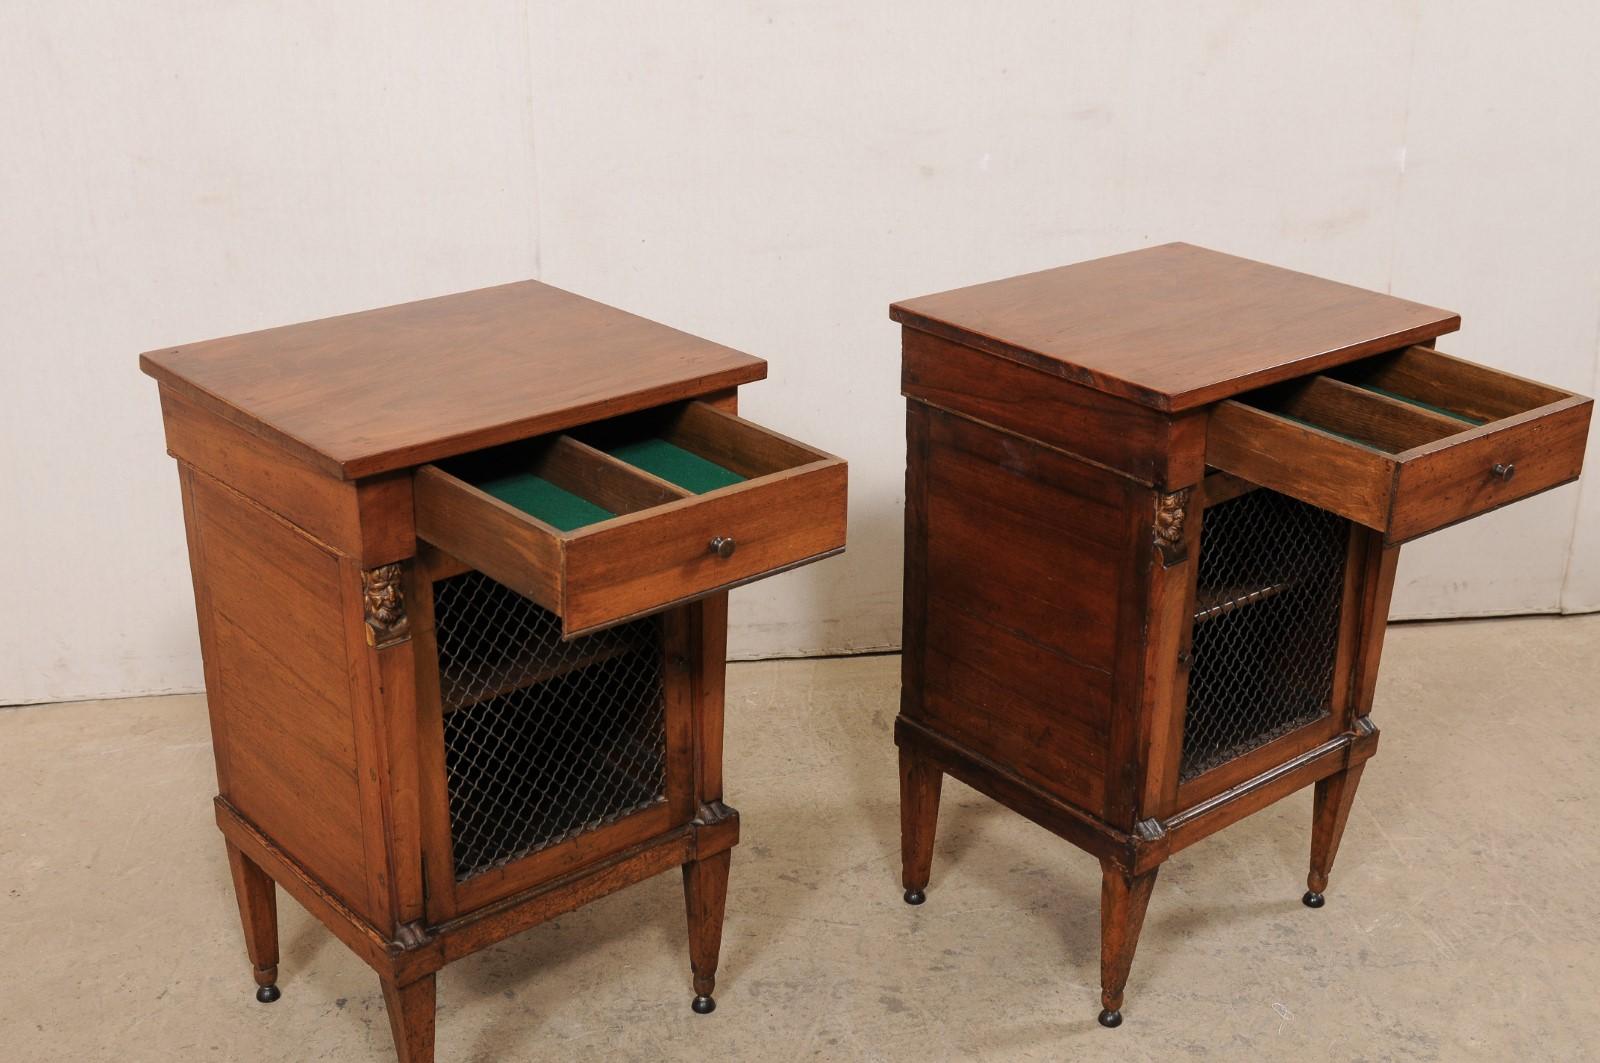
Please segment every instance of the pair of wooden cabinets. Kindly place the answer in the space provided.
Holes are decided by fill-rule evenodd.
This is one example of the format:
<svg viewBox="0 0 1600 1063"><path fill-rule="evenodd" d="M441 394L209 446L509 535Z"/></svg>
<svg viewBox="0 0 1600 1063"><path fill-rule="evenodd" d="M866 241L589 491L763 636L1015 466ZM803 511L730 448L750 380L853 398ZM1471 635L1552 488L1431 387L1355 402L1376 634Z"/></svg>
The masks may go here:
<svg viewBox="0 0 1600 1063"><path fill-rule="evenodd" d="M435 972L446 963L654 873L683 868L696 1011L710 1011L736 813L722 802L722 696L728 588L839 552L845 543L845 463L737 417L736 388L766 375L763 361L531 281L146 354L141 365L159 381L168 448L179 463L218 775L217 805L261 1001L277 999L276 887L282 886L379 973L401 1059L432 1059ZM1362 766L1377 744L1369 712L1399 542L1576 477L1590 402L1422 347L1459 323L1445 312L1179 244L898 304L909 405L904 690L899 721L905 898L924 900L942 775L959 777L1098 856L1103 866L1103 1023L1114 1025L1155 870L1169 854L1307 784L1317 789L1308 903L1318 904Z"/></svg>

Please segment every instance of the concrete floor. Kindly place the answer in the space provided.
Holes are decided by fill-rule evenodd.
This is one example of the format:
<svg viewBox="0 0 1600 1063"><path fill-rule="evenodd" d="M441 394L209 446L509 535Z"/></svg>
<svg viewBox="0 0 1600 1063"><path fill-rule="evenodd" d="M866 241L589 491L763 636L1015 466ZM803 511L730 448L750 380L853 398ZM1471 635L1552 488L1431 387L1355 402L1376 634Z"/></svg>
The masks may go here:
<svg viewBox="0 0 1600 1063"><path fill-rule="evenodd" d="M1089 857L956 783L947 783L929 903L916 910L900 902L893 716L897 705L897 657L739 664L729 670L728 798L743 812L743 843L735 852L716 1014L692 1015L679 879L663 875L448 968L439 976L439 1059L502 1060L1573 1060L1600 1057L1600 920L1592 897L1600 843L1600 616L1400 626L1392 630L1374 716L1385 734L1354 809L1324 910L1301 907L1311 797L1305 791L1177 856L1162 869L1133 971L1121 1030L1097 1028L1098 866ZM0 1060L392 1060L392 1048L376 977L281 893L282 1001L256 1005L209 798L214 786L202 699L192 696L20 708L0 713Z"/></svg>

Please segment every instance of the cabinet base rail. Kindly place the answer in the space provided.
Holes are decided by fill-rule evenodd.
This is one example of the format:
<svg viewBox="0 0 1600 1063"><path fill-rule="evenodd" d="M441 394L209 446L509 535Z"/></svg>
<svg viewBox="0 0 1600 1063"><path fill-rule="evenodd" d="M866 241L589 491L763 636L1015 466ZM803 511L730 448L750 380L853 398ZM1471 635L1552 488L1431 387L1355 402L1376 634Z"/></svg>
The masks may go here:
<svg viewBox="0 0 1600 1063"><path fill-rule="evenodd" d="M224 836L376 972L402 986L429 975L448 964L646 878L726 852L739 841L738 812L719 803L713 815L703 816L578 870L432 926L420 922L398 925L390 935L354 911L221 797L215 799L216 820Z"/></svg>
<svg viewBox="0 0 1600 1063"><path fill-rule="evenodd" d="M931 760L939 769L1111 865L1134 875L1149 871L1174 854L1254 812L1322 779L1365 762L1376 752L1380 732L1368 717L1360 717L1350 731L1342 732L1302 754L1165 818L1148 817L1137 822L1130 833L1051 795L1003 767L948 740L903 715L895 721L895 742Z"/></svg>

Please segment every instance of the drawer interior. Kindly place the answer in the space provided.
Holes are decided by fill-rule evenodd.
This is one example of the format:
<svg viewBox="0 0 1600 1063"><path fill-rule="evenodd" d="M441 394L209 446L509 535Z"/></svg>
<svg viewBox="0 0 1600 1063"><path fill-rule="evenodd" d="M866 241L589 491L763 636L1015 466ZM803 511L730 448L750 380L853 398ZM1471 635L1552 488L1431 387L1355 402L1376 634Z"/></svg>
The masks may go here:
<svg viewBox="0 0 1600 1063"><path fill-rule="evenodd" d="M571 532L690 497L703 495L817 461L817 453L695 403L681 403L592 424L564 433L524 441L470 454L440 464L454 477L561 532Z"/></svg>
<svg viewBox="0 0 1600 1063"><path fill-rule="evenodd" d="M815 462L819 453L698 403L685 403L646 411L581 427L572 433L584 443L644 473L690 494L703 494Z"/></svg>
<svg viewBox="0 0 1600 1063"><path fill-rule="evenodd" d="M1428 348L1412 347L1338 367L1324 374L1299 379L1241 396L1242 403L1386 454L1399 455L1503 419L1532 411L1568 397L1565 392L1442 355Z"/></svg>
<svg viewBox="0 0 1600 1063"><path fill-rule="evenodd" d="M417 469L412 483L418 540L456 561L442 571L478 570L559 615L568 637L647 614L831 555L844 547L846 469L843 462L699 401L663 406L461 456Z"/></svg>
<svg viewBox="0 0 1600 1063"><path fill-rule="evenodd" d="M604 448L607 454L697 495L743 482L746 478L661 436L649 435L638 439L624 440Z"/></svg>
<svg viewBox="0 0 1600 1063"><path fill-rule="evenodd" d="M612 518L617 514L531 470L514 468L479 483L479 487L487 493L563 531L572 530Z"/></svg>
<svg viewBox="0 0 1600 1063"><path fill-rule="evenodd" d="M1207 464L1234 476L1329 510L1384 533L1386 544L1398 544L1574 480L1581 469L1592 400L1420 347L1408 347L1222 401L1212 409L1207 427Z"/></svg>
<svg viewBox="0 0 1600 1063"><path fill-rule="evenodd" d="M513 443L453 459L440 466L452 476L564 533L682 498L683 492L634 473L629 467L563 434Z"/></svg>

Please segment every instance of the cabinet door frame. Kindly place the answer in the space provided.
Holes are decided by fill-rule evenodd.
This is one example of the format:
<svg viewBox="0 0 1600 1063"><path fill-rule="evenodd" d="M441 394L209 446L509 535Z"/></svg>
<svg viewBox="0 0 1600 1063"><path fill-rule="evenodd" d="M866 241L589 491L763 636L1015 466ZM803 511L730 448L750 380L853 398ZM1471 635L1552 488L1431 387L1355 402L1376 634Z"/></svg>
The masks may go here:
<svg viewBox="0 0 1600 1063"><path fill-rule="evenodd" d="M1199 554L1204 535L1206 509L1260 488L1229 475L1213 473L1203 483L1192 518L1192 554L1188 567L1181 644L1185 666L1176 670L1171 701L1174 711L1163 774L1162 818L1190 809L1312 749L1354 727L1357 682L1356 667L1362 631L1370 627L1364 608L1371 597L1366 591L1369 575L1369 555L1381 546L1381 532L1375 536L1359 525L1348 521L1343 586L1328 715L1312 721L1187 780L1180 780L1184 730L1188 710L1189 660L1194 630L1193 608L1198 596Z"/></svg>
<svg viewBox="0 0 1600 1063"><path fill-rule="evenodd" d="M418 773L426 922L433 926L540 885L686 825L696 810L695 703L697 660L692 650L706 639L694 630L704 622L699 606L677 607L661 614L661 639L665 742L665 800L461 881L456 879L447 785L443 708L433 602L433 580L463 571L465 567L435 551L424 551L414 566L410 615L415 648Z"/></svg>

